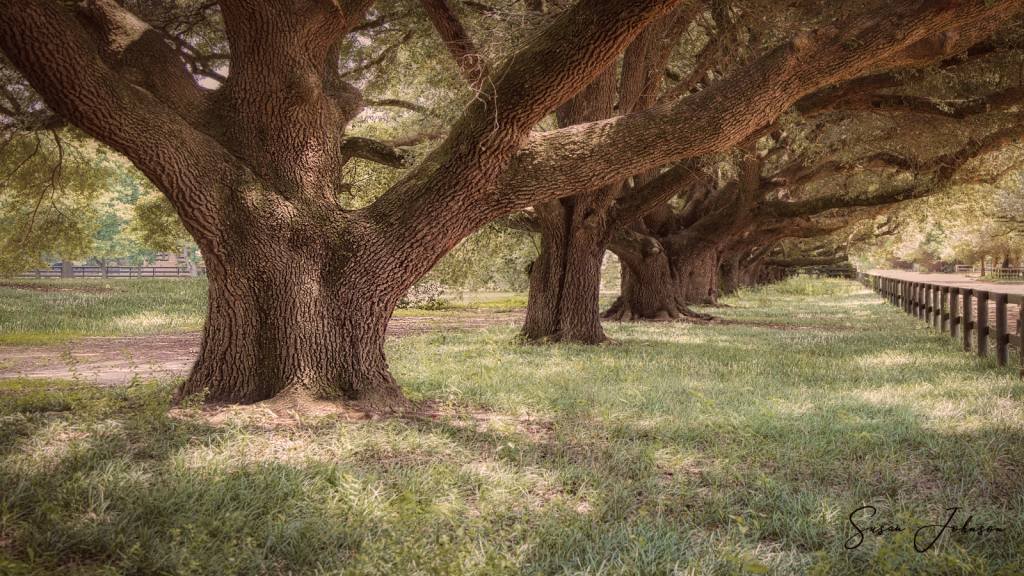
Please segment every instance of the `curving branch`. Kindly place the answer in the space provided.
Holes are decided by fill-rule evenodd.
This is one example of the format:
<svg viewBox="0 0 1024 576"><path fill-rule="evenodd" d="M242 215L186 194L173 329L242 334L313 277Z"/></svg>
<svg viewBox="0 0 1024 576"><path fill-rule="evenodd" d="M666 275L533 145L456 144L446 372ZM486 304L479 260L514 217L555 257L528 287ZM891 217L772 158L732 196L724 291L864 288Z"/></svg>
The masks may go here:
<svg viewBox="0 0 1024 576"><path fill-rule="evenodd" d="M177 52L167 44L162 34L112 0L96 0L83 5L77 14L93 41L103 62L128 82L152 94L177 115L193 125L197 124L208 107L205 90L198 85Z"/></svg>
<svg viewBox="0 0 1024 576"><path fill-rule="evenodd" d="M390 98L388 99L368 99L364 100L365 105L371 107L393 107L407 109L428 116L437 117L424 106L403 100Z"/></svg>
<svg viewBox="0 0 1024 576"><path fill-rule="evenodd" d="M340 145L339 150L343 158L359 158L394 168L405 168L406 155L394 147L381 142L367 138L359 137L349 137L344 139Z"/></svg>
<svg viewBox="0 0 1024 576"><path fill-rule="evenodd" d="M906 71L889 71L869 74L817 90L800 98L794 105L795 110L804 116L811 116L831 111L842 109L842 103L882 90L899 87L907 83L908 79ZM982 40L967 48L961 53L943 60L936 65L936 70L941 71L990 56L1018 50L1024 49L1024 40L1017 40L1012 42L987 40ZM985 38L985 34L980 34L974 30L968 37L978 39Z"/></svg>
<svg viewBox="0 0 1024 576"><path fill-rule="evenodd" d="M490 69L477 49L460 21L455 15L447 0L421 0L422 5L449 52L453 57L463 76L473 89L479 89L490 73Z"/></svg>
<svg viewBox="0 0 1024 576"><path fill-rule="evenodd" d="M408 31L395 43L383 49L378 56L363 64L354 68L344 71L339 74L339 78L354 75L379 65L393 55L396 50L414 37L415 31Z"/></svg>
<svg viewBox="0 0 1024 576"><path fill-rule="evenodd" d="M934 182L928 186L913 185L884 190L867 196L854 196L838 193L825 195L805 200L790 202L776 200L765 202L754 211L754 215L760 218L795 218L813 215L832 209L875 206L897 203L924 197L950 184L959 170L970 161L980 156L1000 149L1024 137L1024 121L1018 124L995 132L979 140L972 140L958 150L930 158L913 161L895 155L883 153L872 156L872 162L879 166L893 166L911 170L919 174L934 174Z"/></svg>
<svg viewBox="0 0 1024 576"><path fill-rule="evenodd" d="M1024 102L1024 87L1018 86L980 97L958 100L944 100L895 94L880 94L874 93L847 99L833 105L834 110L889 111L906 112L957 119L963 119L976 115L997 111L1007 110Z"/></svg>

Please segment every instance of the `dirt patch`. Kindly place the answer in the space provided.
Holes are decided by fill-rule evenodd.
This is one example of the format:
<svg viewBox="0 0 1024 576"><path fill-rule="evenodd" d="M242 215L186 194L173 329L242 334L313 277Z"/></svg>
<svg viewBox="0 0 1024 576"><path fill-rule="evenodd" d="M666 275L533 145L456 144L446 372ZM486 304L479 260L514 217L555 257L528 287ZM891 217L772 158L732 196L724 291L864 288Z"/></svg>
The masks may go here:
<svg viewBox="0 0 1024 576"><path fill-rule="evenodd" d="M18 378L61 379L108 386L124 385L136 380L164 379L185 377L197 357L201 339L201 331L131 337L92 337L75 339L61 345L45 346L0 346L0 380ZM387 327L386 338L393 339L435 331L474 330L490 327L521 324L525 311L497 312L483 310L466 312L448 316L405 316L393 318Z"/></svg>
<svg viewBox="0 0 1024 576"><path fill-rule="evenodd" d="M65 292L67 291L89 293L96 293L113 291L113 288L104 286L81 286L65 287L49 285L17 284L14 283L0 282L0 288L8 288L22 290L26 290L42 292Z"/></svg>

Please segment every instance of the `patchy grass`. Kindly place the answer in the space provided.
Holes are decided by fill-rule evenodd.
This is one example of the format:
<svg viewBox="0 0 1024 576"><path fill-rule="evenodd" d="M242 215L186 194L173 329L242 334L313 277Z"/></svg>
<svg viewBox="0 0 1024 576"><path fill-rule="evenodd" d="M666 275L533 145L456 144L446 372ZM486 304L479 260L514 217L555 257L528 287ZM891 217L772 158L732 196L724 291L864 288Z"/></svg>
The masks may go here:
<svg viewBox="0 0 1024 576"><path fill-rule="evenodd" d="M391 368L410 396L433 401L427 417L350 422L328 417L270 429L242 418L215 428L199 418L168 418L166 401L172 383L144 382L128 388L77 390L72 382L14 381L0 392L0 573L399 574L1020 574L1024 539L1024 387L1011 371L970 355L851 281L801 280L742 293L713 312L737 324L717 325L676 323L608 324L608 333L623 346L520 346L513 327L409 337L388 345ZM951 507L959 507L954 524L1003 529L1003 533L944 533L925 554L914 551L914 533L922 526L944 523ZM860 526L898 525L907 530L857 539L849 514L869 504L877 513L854 516ZM917 538L922 548L937 534L933 527Z"/></svg>
<svg viewBox="0 0 1024 576"><path fill-rule="evenodd" d="M29 345L50 344L81 336L125 336L199 329L205 319L207 299L207 282L205 278L186 278L156 279L106 279L38 280L7 279L0 288L0 345Z"/></svg>

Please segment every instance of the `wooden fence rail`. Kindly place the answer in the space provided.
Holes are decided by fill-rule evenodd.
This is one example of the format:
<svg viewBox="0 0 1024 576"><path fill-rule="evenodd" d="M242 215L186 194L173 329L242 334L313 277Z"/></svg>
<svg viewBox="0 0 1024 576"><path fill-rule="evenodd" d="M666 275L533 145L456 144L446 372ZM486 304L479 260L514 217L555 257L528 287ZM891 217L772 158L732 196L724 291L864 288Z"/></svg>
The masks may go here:
<svg viewBox="0 0 1024 576"><path fill-rule="evenodd" d="M17 275L16 278L138 278L161 277L186 277L191 276L190 272L174 266L149 266L145 267L129 266L65 266L56 263L49 269L34 270ZM197 271L197 275L205 275L205 268L201 268Z"/></svg>
<svg viewBox="0 0 1024 576"><path fill-rule="evenodd" d="M918 317L942 332L948 332L952 338L962 340L965 351L970 352L974 349L979 357L987 357L993 346L998 366L1006 366L1009 361L1009 346L1015 346L1020 353L1022 340L1021 308L1024 304L1024 295L1002 293L993 291L931 284L871 275L858 271L856 279L908 314ZM1017 320L1011 332L1009 328L1008 305L1018 306ZM1024 379L1024 354L1020 354L1020 376ZM990 302L994 304L994 313L990 306Z"/></svg>

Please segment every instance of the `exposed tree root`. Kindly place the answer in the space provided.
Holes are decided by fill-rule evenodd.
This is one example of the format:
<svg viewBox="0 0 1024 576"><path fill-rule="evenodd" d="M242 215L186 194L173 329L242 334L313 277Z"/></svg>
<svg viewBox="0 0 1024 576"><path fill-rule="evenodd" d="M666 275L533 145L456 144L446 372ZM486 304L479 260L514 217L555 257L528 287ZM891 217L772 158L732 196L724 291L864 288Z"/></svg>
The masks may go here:
<svg viewBox="0 0 1024 576"><path fill-rule="evenodd" d="M609 309L602 314L602 318L618 321L656 321L685 320L712 321L715 317L711 315L697 312L678 299L673 302L661 306L652 314L643 314L635 310L620 296Z"/></svg>
<svg viewBox="0 0 1024 576"><path fill-rule="evenodd" d="M564 343L590 345L607 345L616 346L622 343L610 338L605 335L602 339L595 341L591 341L566 337L563 332L560 331L555 333L536 338L521 337L521 342L525 345L541 345L557 343Z"/></svg>

